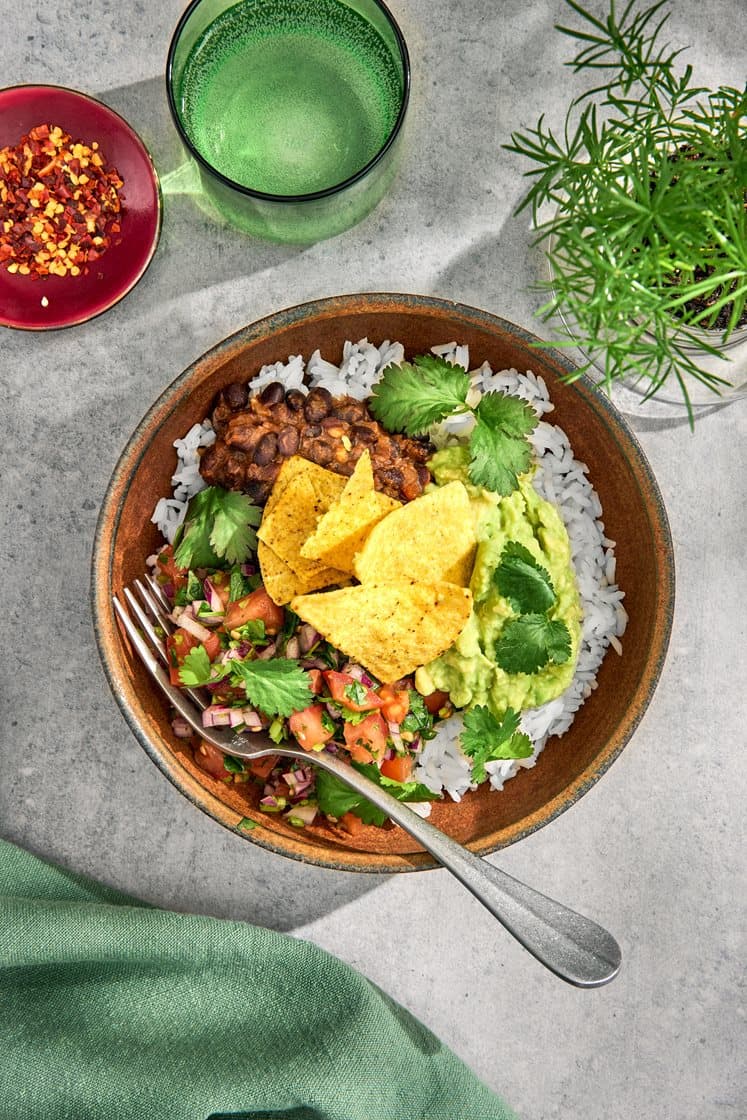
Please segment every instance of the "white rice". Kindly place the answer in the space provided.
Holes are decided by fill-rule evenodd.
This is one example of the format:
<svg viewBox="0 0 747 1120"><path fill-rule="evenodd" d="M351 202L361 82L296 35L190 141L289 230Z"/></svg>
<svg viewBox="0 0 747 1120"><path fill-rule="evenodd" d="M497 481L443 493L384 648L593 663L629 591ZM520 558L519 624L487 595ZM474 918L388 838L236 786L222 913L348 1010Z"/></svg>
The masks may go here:
<svg viewBox="0 0 747 1120"><path fill-rule="evenodd" d="M596 673L610 645L619 654L628 616L622 604L624 595L615 582L615 542L606 538L600 500L587 478L588 467L574 458L566 432L542 418L554 409L544 380L531 372L520 373L513 369L494 372L486 361L471 373L470 403L475 404L483 392L500 391L520 397L530 403L540 420L531 436L537 463L534 484L540 495L556 505L568 531L583 614L581 646L574 679L562 695L540 707L522 713L521 728L533 741L534 753L526 759L490 761L486 766L491 787L497 791L522 768L534 766L549 737L567 732L577 711L596 686ZM345 342L340 366L326 361L316 349L307 362L299 355L263 367L249 385L253 394L274 380L307 393L310 387L323 386L335 396L345 395L366 399L388 365L399 363L405 354L401 343L386 341L377 347L364 338L357 343ZM436 737L425 744L412 776L437 794L445 791L456 802L472 787L471 763L459 745L463 719L456 714L440 725ZM184 517L189 499L206 485L199 474L200 449L211 445L216 437L209 420L194 425L183 439L174 442L179 466L172 477L173 497L159 499L151 519L170 543ZM431 435L436 446L443 446L468 433L472 419L438 425ZM469 371L469 347L452 342L432 347L432 352Z"/></svg>

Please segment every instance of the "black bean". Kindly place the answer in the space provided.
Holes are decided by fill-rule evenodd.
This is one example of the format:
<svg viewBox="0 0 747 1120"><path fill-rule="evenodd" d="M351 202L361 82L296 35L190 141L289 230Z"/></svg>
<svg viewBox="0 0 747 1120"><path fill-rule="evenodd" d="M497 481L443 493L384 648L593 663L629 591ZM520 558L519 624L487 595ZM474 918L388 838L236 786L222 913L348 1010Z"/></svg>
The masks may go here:
<svg viewBox="0 0 747 1120"><path fill-rule="evenodd" d="M306 456L318 465L325 466L331 462L333 457L333 452L332 448L325 444L315 443L306 452Z"/></svg>
<svg viewBox="0 0 747 1120"><path fill-rule="evenodd" d="M300 438L298 429L291 425L281 429L277 437L277 449L280 455L287 457L294 455L298 448Z"/></svg>
<svg viewBox="0 0 747 1120"><path fill-rule="evenodd" d="M304 403L304 413L307 419L313 422L321 420L329 414L332 404L333 399L329 391L322 387L316 387L309 392Z"/></svg>
<svg viewBox="0 0 747 1120"><path fill-rule="evenodd" d="M321 424L309 424L304 429L304 437L310 439L315 439L321 435L322 429Z"/></svg>
<svg viewBox="0 0 747 1120"><path fill-rule="evenodd" d="M286 395L286 404L291 411L298 412L303 408L306 398L304 394L299 389L290 389Z"/></svg>
<svg viewBox="0 0 747 1120"><path fill-rule="evenodd" d="M248 390L245 384L236 382L228 385L222 390L223 401L231 411L238 411L246 407L248 399Z"/></svg>
<svg viewBox="0 0 747 1120"><path fill-rule="evenodd" d="M352 428L351 435L354 442L366 443L370 443L374 441L376 437L376 434L374 430L368 426L355 424Z"/></svg>
<svg viewBox="0 0 747 1120"><path fill-rule="evenodd" d="M259 466L266 466L274 460L278 449L278 444L277 435L273 432L268 432L259 441L254 452L253 457L254 463Z"/></svg>
<svg viewBox="0 0 747 1120"><path fill-rule="evenodd" d="M259 395L259 399L262 404L270 406L280 403L285 398L285 389L281 382L276 381L268 384L263 388Z"/></svg>

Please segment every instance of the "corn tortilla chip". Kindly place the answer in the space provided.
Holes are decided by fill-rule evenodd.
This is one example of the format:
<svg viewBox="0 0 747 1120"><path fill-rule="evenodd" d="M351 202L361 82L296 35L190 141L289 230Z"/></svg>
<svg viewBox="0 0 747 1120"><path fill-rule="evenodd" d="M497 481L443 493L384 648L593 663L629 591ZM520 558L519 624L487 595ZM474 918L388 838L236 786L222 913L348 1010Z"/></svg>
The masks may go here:
<svg viewBox="0 0 747 1120"><path fill-rule="evenodd" d="M310 559L320 560L335 568L352 573L354 556L362 547L370 531L386 514L400 507L400 503L384 494L375 490L370 455L367 449L357 462L355 469L338 498L320 519L315 530L301 547L301 556Z"/></svg>
<svg viewBox="0 0 747 1120"><path fill-rule="evenodd" d="M392 683L441 654L455 641L470 616L472 600L470 590L445 581L417 583L409 579L390 582L353 586L344 589L298 596L291 601L291 609L314 627L333 645L363 665L383 683Z"/></svg>
<svg viewBox="0 0 747 1120"><path fill-rule="evenodd" d="M344 584L350 581L347 574L322 566L315 572L304 577L299 575L263 541L258 542L258 558L264 587L271 599L278 605L287 605L295 595L305 594L332 585Z"/></svg>
<svg viewBox="0 0 747 1120"><path fill-rule="evenodd" d="M383 583L391 580L446 581L464 588L469 584L476 550L476 536L468 493L461 482L455 481L428 492L387 515L370 532L354 563L355 574L362 583Z"/></svg>

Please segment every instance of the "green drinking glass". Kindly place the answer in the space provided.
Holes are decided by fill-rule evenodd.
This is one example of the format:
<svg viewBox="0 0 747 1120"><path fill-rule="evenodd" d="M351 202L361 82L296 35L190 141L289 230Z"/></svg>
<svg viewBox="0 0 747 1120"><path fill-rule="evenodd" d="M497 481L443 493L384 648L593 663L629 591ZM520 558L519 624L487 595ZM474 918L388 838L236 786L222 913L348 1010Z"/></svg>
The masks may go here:
<svg viewBox="0 0 747 1120"><path fill-rule="evenodd" d="M382 0L193 0L182 16L171 41L167 64L167 91L172 116L183 143L199 169L202 190L224 218L249 233L277 242L308 244L334 236L361 220L382 198L394 177L410 89L410 64L404 37Z"/></svg>

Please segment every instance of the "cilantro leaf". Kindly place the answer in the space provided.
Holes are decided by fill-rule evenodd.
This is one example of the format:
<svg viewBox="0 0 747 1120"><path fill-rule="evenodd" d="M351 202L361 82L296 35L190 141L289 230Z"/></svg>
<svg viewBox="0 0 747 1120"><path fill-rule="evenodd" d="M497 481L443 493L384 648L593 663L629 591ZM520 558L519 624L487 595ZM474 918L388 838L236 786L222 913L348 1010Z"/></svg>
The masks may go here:
<svg viewBox="0 0 747 1120"><path fill-rule="evenodd" d="M556 664L564 664L571 656L571 638L567 625L561 620L550 620L544 614L530 613L509 621L503 629L495 648L495 661L506 673L534 673L551 661Z"/></svg>
<svg viewBox="0 0 747 1120"><path fill-rule="evenodd" d="M229 601L236 601L248 595L255 590L261 581L260 576L244 576L239 565L232 567L230 574L229 589Z"/></svg>
<svg viewBox="0 0 747 1120"><path fill-rule="evenodd" d="M335 776L319 769L316 776L316 795L318 804L321 811L339 819L346 812L352 812L364 822L381 826L387 819L387 814L374 806L364 797L351 789ZM430 801L437 800L439 796L422 784L415 782L401 783L382 775L376 763L351 763L354 768L368 777L400 801Z"/></svg>
<svg viewBox="0 0 747 1120"><path fill-rule="evenodd" d="M369 407L374 416L391 431L403 431L412 436L424 434L432 424L444 419L455 411L465 411L470 382L468 374L462 369L432 355L422 355L400 365L387 367L379 383L373 388L373 395L369 401Z"/></svg>
<svg viewBox="0 0 747 1120"><path fill-rule="evenodd" d="M538 563L530 551L518 541L508 541L501 554L500 562L494 573L494 581L501 594L510 601L515 610L521 614L542 614L554 605L556 598L550 575L546 569Z"/></svg>
<svg viewBox="0 0 747 1120"><path fill-rule="evenodd" d="M184 687L195 688L200 687L208 683L223 679L229 672L229 666L211 663L204 645L199 645L192 648L185 657L179 670L179 677Z"/></svg>
<svg viewBox="0 0 747 1120"><path fill-rule="evenodd" d="M518 439L522 439L533 431L537 424L538 418L531 406L519 397L498 391L485 393L480 400L475 410L478 419L490 426Z"/></svg>
<svg viewBox="0 0 747 1120"><path fill-rule="evenodd" d="M486 706L479 706L467 711L464 716L464 729L461 735L461 744L464 751L473 762L472 780L479 783L485 780L487 776L485 765L488 761L529 757L533 751L532 743L524 733L518 731L520 716L509 707L505 712L502 720L498 720Z"/></svg>
<svg viewBox="0 0 747 1120"><path fill-rule="evenodd" d="M480 408L489 397L484 397L478 406L476 424L472 431L469 444L471 456L469 474L473 483L502 495L510 495L518 486L518 475L528 470L532 460L532 448L524 437L518 437L494 423L488 411L480 412ZM491 398L500 395L491 393Z"/></svg>
<svg viewBox="0 0 747 1120"><path fill-rule="evenodd" d="M428 740L434 738L436 733L433 729L434 718L426 707L423 697L411 688L409 692L409 711L400 724L400 730L420 735L423 740Z"/></svg>
<svg viewBox="0 0 747 1120"><path fill-rule="evenodd" d="M294 660L274 658L266 660L229 661L232 679L244 686L250 703L266 715L290 716L293 712L303 710L313 702L313 695L310 688L308 675Z"/></svg>
<svg viewBox="0 0 747 1120"><path fill-rule="evenodd" d="M418 802L438 800L439 796L426 786L415 781L400 782L383 775L375 763L351 763L354 767L384 789L398 800Z"/></svg>
<svg viewBox="0 0 747 1120"><path fill-rule="evenodd" d="M254 529L261 521L261 510L244 494L215 487L207 487L193 496L189 504L183 525L175 541L174 559L177 566L185 568L220 567L222 559L233 565L244 562L257 545Z"/></svg>
<svg viewBox="0 0 747 1120"><path fill-rule="evenodd" d="M374 806L365 798L349 787L334 775L320 769L316 772L316 797L319 808L322 812L339 819L347 812L353 812L365 823L383 825L387 818L386 814Z"/></svg>

